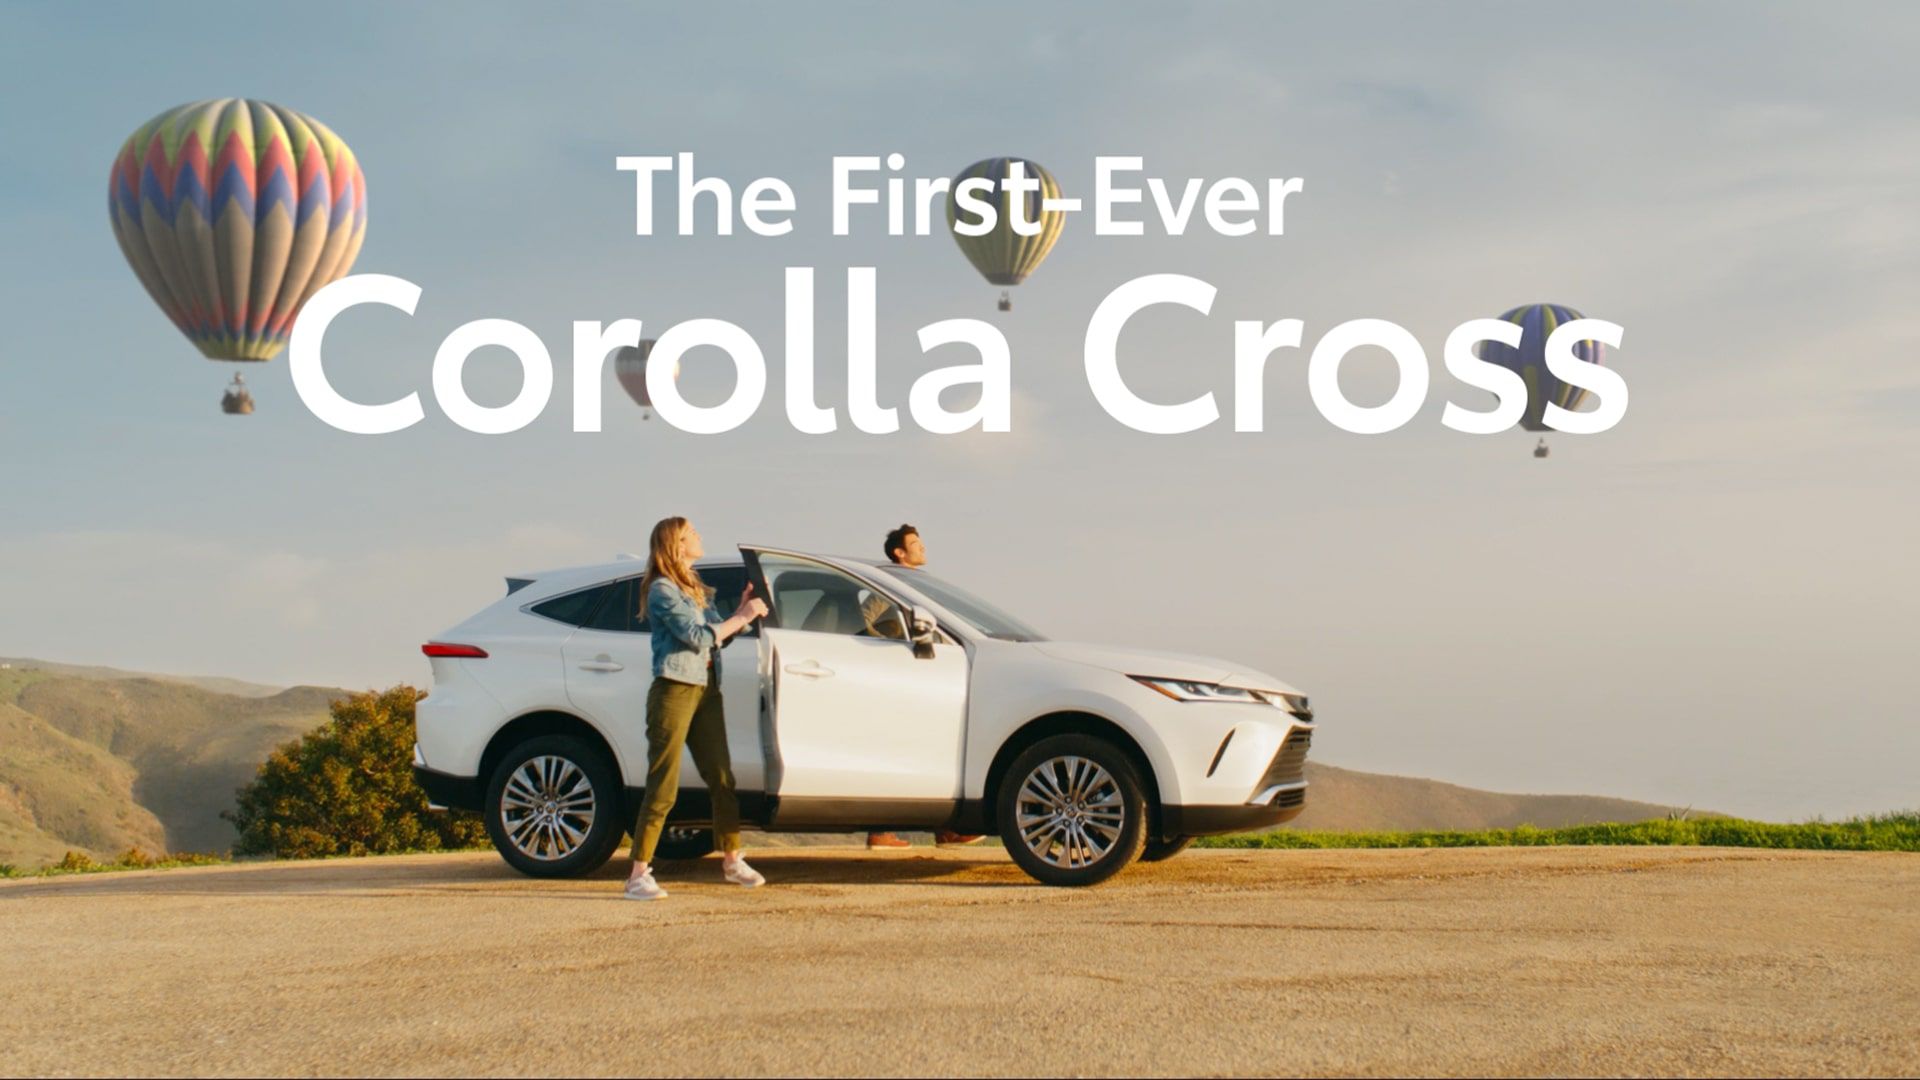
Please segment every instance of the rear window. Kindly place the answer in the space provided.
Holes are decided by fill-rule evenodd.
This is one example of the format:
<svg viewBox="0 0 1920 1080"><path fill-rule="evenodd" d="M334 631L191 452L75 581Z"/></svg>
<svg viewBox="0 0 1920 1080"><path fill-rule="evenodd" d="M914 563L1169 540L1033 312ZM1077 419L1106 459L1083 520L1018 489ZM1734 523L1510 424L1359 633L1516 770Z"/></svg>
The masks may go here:
<svg viewBox="0 0 1920 1080"><path fill-rule="evenodd" d="M578 627L588 625L593 619L613 589L612 585L602 585L562 595L533 605L529 610L540 616Z"/></svg>

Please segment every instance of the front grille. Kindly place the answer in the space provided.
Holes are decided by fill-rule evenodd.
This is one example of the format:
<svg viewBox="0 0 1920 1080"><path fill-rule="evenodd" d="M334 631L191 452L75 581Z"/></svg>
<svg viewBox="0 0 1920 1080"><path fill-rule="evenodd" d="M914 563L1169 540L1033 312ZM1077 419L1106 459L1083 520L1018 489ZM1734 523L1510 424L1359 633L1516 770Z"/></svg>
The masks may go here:
<svg viewBox="0 0 1920 1080"><path fill-rule="evenodd" d="M1304 767L1311 739L1311 729L1297 728L1288 736L1255 789L1255 793L1279 785L1294 785L1304 781ZM1292 793L1282 792L1275 805L1290 805L1283 801L1291 794L1304 798L1304 791Z"/></svg>
<svg viewBox="0 0 1920 1080"><path fill-rule="evenodd" d="M1303 786L1281 791L1272 801L1270 805L1283 809L1290 809L1304 805L1306 790Z"/></svg>

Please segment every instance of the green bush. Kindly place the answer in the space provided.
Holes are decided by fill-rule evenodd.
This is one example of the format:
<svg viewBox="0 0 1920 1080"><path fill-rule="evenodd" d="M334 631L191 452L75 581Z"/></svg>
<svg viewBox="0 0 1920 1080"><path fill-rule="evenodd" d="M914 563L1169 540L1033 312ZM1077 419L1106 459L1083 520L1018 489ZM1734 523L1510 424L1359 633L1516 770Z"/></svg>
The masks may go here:
<svg viewBox="0 0 1920 1080"><path fill-rule="evenodd" d="M225 815L239 830L235 853L298 858L476 847L486 842L478 814L430 811L410 771L416 703L421 694L404 684L379 693L363 692L330 703L330 721L296 741L279 748L262 764L254 782L238 790L236 809Z"/></svg>

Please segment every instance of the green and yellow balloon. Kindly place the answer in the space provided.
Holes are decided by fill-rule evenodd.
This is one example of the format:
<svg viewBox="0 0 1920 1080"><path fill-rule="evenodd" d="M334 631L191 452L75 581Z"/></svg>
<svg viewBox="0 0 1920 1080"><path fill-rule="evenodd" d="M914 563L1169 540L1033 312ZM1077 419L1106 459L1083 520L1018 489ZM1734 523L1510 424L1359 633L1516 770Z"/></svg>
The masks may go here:
<svg viewBox="0 0 1920 1080"><path fill-rule="evenodd" d="M1007 287L1020 285L1046 258L1064 229L1065 212L1046 209L1046 201L1061 197L1059 182L1041 165L1023 158L999 157L976 162L954 177L948 196L947 218L949 226L963 254L990 284ZM993 205L997 216L993 227L982 235L970 236L959 232L961 222L977 227L982 219L977 213L961 210L956 196L963 181L984 178L994 183L983 199ZM1004 182L1010 178L1015 162L1022 166L1025 177L1038 179L1038 189L1018 192L1009 189ZM1034 235L1022 235L1014 229L1015 210L1021 220L1040 224ZM999 303L1000 310L1011 310L1010 294L1003 290Z"/></svg>

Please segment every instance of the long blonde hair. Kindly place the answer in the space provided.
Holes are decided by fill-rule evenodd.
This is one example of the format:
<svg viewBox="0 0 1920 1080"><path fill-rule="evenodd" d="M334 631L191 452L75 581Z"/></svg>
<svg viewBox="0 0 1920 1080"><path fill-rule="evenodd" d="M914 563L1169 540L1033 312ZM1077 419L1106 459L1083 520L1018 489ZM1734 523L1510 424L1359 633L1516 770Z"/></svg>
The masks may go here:
<svg viewBox="0 0 1920 1080"><path fill-rule="evenodd" d="M650 535L648 564L640 586L641 612L645 612L652 583L657 579L663 579L673 584L702 608L707 607L708 599L706 587L682 553L682 539L690 524L688 518L676 516L660 520L654 527Z"/></svg>

